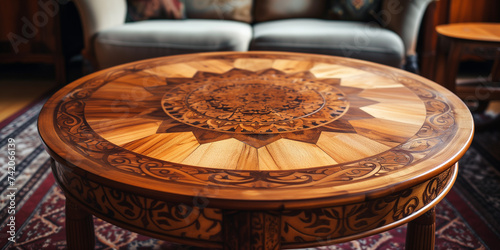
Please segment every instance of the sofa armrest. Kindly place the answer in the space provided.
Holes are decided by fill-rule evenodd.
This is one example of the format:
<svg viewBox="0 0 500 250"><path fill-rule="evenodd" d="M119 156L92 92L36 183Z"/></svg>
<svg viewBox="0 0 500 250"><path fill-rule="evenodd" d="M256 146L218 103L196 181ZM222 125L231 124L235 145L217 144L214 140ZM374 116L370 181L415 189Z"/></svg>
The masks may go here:
<svg viewBox="0 0 500 250"><path fill-rule="evenodd" d="M402 39L405 46L405 53L407 57L416 56L416 46L419 29L424 14L430 2L431 2L436 0L383 0L382 8L381 12L377 16L384 26L398 34Z"/></svg>
<svg viewBox="0 0 500 250"><path fill-rule="evenodd" d="M126 13L127 9L126 0L73 0L79 12L82 23L84 36L84 49L81 54L86 57L93 65L95 67L97 67L94 53L93 42L97 33L108 28L120 25L125 23Z"/></svg>

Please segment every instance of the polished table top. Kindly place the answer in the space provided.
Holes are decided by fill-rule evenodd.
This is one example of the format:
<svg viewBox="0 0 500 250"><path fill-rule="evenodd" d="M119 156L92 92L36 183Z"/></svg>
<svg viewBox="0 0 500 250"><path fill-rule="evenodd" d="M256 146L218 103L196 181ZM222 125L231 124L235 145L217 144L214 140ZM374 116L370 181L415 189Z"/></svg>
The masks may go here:
<svg viewBox="0 0 500 250"><path fill-rule="evenodd" d="M473 123L467 107L453 94L427 79L393 68L356 60L307 54L259 52L233 53L228 52L186 55L147 60L112 68L89 75L70 84L55 94L45 105L40 115L40 134L51 156L84 173L91 179L105 180L108 185L180 201L201 195L215 207L265 209L307 207L361 201L406 188L449 169L465 152L473 135Z"/></svg>
<svg viewBox="0 0 500 250"><path fill-rule="evenodd" d="M440 34L448 37L460 39L477 41L490 42L500 42L500 23L454 23L450 24L446 24L440 25L436 27L436 31Z"/></svg>
<svg viewBox="0 0 500 250"><path fill-rule="evenodd" d="M367 196L375 197L391 190L402 189L443 171L453 165L466 151L473 133L473 123L467 107L455 96L437 84L401 70L361 61L334 57L287 53L254 52L250 53L214 53L177 56L142 61L112 68L89 75L65 87L49 100L40 114L40 135L52 156L93 176L106 179L109 185L127 186L131 189L147 191L180 200L198 195L208 186L217 188L216 192L201 193L216 207L233 208L286 208L314 206L319 203L339 203L365 200Z"/></svg>
<svg viewBox="0 0 500 250"><path fill-rule="evenodd" d="M155 237L198 246L232 249L243 245L252 248L304 247L350 240L383 231L408 222L410 235L406 247L433 247L434 229L420 225L434 225L434 207L451 188L457 173L457 163L472 141L473 123L469 110L454 94L432 81L398 69L358 60L309 54L274 52L221 52L173 56L140 61L111 68L88 75L64 87L48 100L39 116L39 133L53 160L53 173L65 192L68 247L93 248L92 214L125 228Z"/></svg>

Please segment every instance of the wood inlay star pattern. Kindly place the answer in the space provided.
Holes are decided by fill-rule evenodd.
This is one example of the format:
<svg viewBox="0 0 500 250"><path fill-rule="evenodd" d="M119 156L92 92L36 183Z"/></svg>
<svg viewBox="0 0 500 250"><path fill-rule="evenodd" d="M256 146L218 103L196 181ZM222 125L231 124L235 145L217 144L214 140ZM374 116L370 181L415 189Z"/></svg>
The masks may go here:
<svg viewBox="0 0 500 250"><path fill-rule="evenodd" d="M119 146L137 153L165 161L212 168L251 170L271 170L316 167L351 161L388 150L395 142L380 142L358 134L351 120L368 120L372 123L378 113L384 118L383 107L376 107L378 90L370 92L368 88L342 86L342 79L335 77L318 78L313 74L314 64L302 71L286 73L276 68L265 68L257 63L258 68L234 68L221 72L205 72L210 64L231 65L229 61L212 60L198 63L204 68L195 72L186 65L188 77L182 78L179 72L170 75L172 69L178 70L180 66L167 67L161 66L119 78L97 90L87 104L86 118L92 128L107 140ZM407 103L416 110L407 115L413 115L425 112L421 105L415 105L416 97L409 92L410 98L395 104L403 105ZM113 116L100 116L101 111L107 105L112 105ZM102 102L110 93L121 98ZM338 139L338 147L324 142ZM345 150L354 150L354 154L344 158ZM348 146L363 144L366 151ZM354 72L339 72L339 76L348 76ZM135 129L120 132L131 124ZM290 139L287 144L278 142L283 139ZM411 124L414 120L408 119L401 122ZM286 65L286 60L280 60L279 65ZM229 141L232 137L237 141Z"/></svg>
<svg viewBox="0 0 500 250"><path fill-rule="evenodd" d="M67 122L76 126L83 121L80 128L68 128L74 136L83 138L76 144L86 148L109 146L109 159L115 159L111 165L128 172L133 171L145 176L163 179L173 175L176 181L184 181L192 172L185 165L209 169L242 170L272 170L303 169L304 171L284 175L266 176L239 173L234 175L227 172L211 180L221 183L267 187L276 185L281 186L290 181L295 185L328 181L367 177L398 169L427 155L408 153L403 148L412 148L416 145L412 138L417 138L422 129L435 128L443 129L436 121L428 119L432 113L448 115L444 120L450 121L449 108L433 91L415 80L395 74L388 74L370 67L360 70L358 65L349 61L296 61L286 57L277 56L265 62L272 68L253 68L256 64L245 64L241 61L251 62L253 58L238 58L228 56L211 58L203 61L166 64L160 60L146 65L137 64L104 74L95 79L89 79L72 92L70 97L63 104L59 117L63 118L59 123L64 127ZM298 79L311 82L317 81L322 84L336 87L346 98L347 110L332 121L316 127L296 131L273 134L251 134L219 131L195 127L171 118L160 105L169 91L185 83L200 83L205 79L221 79L240 74L257 75L264 80L266 74L279 79ZM144 156L159 160L158 164L151 163L146 166L159 166L158 170L134 167ZM200 182L212 174L196 169L198 173L188 178L191 182L201 177ZM340 168L334 166L348 165L351 161L354 165L335 174ZM302 65L299 70L292 70L285 65ZM332 169L327 171L308 169L322 166ZM444 104L444 109L435 110L434 103ZM429 152L433 145L429 144L423 151ZM367 165L361 166L354 162L361 160ZM341 172L353 171L343 178ZM387 103L399 108L391 110ZM91 134L95 141L86 140ZM426 104L426 97L433 103ZM121 130L128 125L129 131ZM357 149L349 145L358 145Z"/></svg>
<svg viewBox="0 0 500 250"><path fill-rule="evenodd" d="M164 111L171 117L179 121L196 127L223 132L229 132L243 134L274 134L298 131L318 127L337 119L347 111L348 103L344 94L333 86L339 85L339 79L315 79L311 74L286 74L276 70L267 70L258 74L252 72L240 70L232 70L223 74L196 74L192 80L179 84L166 93L162 101Z"/></svg>
<svg viewBox="0 0 500 250"><path fill-rule="evenodd" d="M97 72L69 84L47 101L39 116L40 135L51 157L53 172L67 196L68 246L76 247L85 241L90 249L93 242L92 214L130 230L147 233L159 238L204 247L235 247L276 249L304 247L340 242L380 232L409 222L410 227L418 231L423 213L432 214L431 209L451 189L458 170L457 162L472 142L473 121L469 111L460 99L436 83L404 71L372 63L338 57L282 52L219 52L174 56L136 62ZM425 240L426 248L432 249L433 230L417 235L409 235L409 243Z"/></svg>

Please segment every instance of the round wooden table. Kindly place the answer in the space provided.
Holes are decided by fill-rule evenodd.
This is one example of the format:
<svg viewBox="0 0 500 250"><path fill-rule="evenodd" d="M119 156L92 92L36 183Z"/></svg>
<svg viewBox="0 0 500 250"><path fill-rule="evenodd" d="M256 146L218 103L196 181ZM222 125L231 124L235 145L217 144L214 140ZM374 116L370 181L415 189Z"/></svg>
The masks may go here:
<svg viewBox="0 0 500 250"><path fill-rule="evenodd" d="M500 87L498 84L500 81L500 23L454 23L450 24L440 25L435 27L440 39L437 55L436 80L438 82L462 98L467 100L484 101L493 99L500 100ZM461 59L465 55L473 55L495 61L488 79L482 78L466 86L457 86L456 81ZM487 82L497 82L493 85Z"/></svg>
<svg viewBox="0 0 500 250"><path fill-rule="evenodd" d="M432 248L434 243L434 207L451 188L457 175L458 161L470 145L473 133L473 122L467 107L454 94L432 81L398 69L353 59L306 54L270 52L223 52L184 55L145 60L111 68L83 77L60 90L44 105L39 118L39 131L47 150L53 159L53 172L66 196L67 241L69 249L92 248L94 243L92 215L132 231L158 238L196 246L232 249L272 249L314 246L342 242L381 232L409 222L407 247L415 249Z"/></svg>

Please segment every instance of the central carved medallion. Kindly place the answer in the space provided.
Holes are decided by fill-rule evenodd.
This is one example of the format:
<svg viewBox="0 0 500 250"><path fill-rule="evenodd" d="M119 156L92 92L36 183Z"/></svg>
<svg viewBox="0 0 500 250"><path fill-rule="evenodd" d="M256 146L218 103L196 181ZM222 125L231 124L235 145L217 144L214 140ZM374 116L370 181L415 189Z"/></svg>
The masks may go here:
<svg viewBox="0 0 500 250"><path fill-rule="evenodd" d="M167 92L162 98L162 107L166 114L180 122L196 127L223 132L255 134L281 133L297 131L314 128L331 122L342 116L347 110L349 105L344 94L332 84L313 80L315 79L292 78L281 75L256 76L223 77L208 79L204 81L190 81L179 85Z"/></svg>

